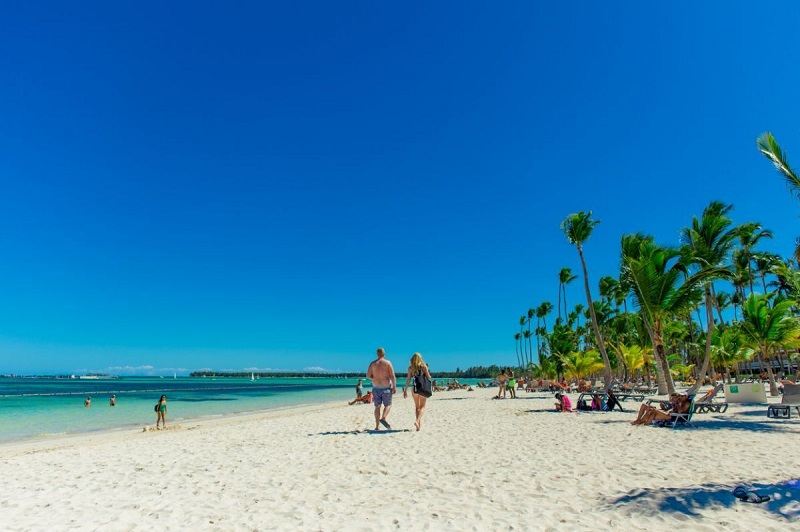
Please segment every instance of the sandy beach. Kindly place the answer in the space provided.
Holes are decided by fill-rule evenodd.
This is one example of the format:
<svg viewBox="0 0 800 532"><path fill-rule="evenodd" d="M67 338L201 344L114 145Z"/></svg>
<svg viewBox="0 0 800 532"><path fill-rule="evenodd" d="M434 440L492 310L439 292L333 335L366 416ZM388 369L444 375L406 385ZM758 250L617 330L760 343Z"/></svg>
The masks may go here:
<svg viewBox="0 0 800 532"><path fill-rule="evenodd" d="M519 399L491 400L494 390L439 392L431 399L422 432L413 431L413 403L398 393L390 419L392 431L373 432L372 406L333 404L209 421L185 422L166 431L121 430L54 439L11 443L0 446L0 470L3 480L0 506L1 530L374 530L399 529L414 530L675 530L782 530L800 518L800 493L797 455L800 420L767 420L766 406L732 405L727 413L696 415L694 428L671 429L630 426L636 402L623 403L628 412L564 414L553 413L551 394L521 392ZM754 488L773 499L761 505L738 502L730 492L738 485Z"/></svg>

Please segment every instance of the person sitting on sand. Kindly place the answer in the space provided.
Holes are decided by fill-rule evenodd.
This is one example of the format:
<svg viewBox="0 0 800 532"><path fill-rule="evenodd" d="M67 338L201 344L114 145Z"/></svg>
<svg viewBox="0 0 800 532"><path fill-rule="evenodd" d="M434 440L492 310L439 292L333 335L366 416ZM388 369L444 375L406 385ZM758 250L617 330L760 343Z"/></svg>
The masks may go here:
<svg viewBox="0 0 800 532"><path fill-rule="evenodd" d="M562 390L567 392L570 391L570 386L565 377L562 377L562 379L558 384Z"/></svg>
<svg viewBox="0 0 800 532"><path fill-rule="evenodd" d="M572 412L571 401L567 395L561 392L557 392L555 396L558 402L554 404L557 412Z"/></svg>
<svg viewBox="0 0 800 532"><path fill-rule="evenodd" d="M647 425L656 420L666 421L670 419L672 413L687 413L691 404L688 400L688 396L680 394L675 394L674 402L674 406L668 410L662 411L650 405L643 404L640 408L639 414L635 420L630 423L633 425Z"/></svg>
<svg viewBox="0 0 800 532"><path fill-rule="evenodd" d="M367 394L357 398L347 404L352 405L358 403L365 404L369 404L372 400L372 392L371 390L367 392Z"/></svg>
<svg viewBox="0 0 800 532"><path fill-rule="evenodd" d="M590 407L592 411L603 411L603 403L602 398L600 394L596 393L592 395L591 407Z"/></svg>

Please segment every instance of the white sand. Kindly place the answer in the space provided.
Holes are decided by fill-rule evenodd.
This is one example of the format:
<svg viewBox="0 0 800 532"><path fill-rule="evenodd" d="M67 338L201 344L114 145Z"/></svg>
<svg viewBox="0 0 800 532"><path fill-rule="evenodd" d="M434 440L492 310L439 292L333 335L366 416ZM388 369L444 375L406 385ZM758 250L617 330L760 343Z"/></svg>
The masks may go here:
<svg viewBox="0 0 800 532"><path fill-rule="evenodd" d="M429 411L421 432L413 431L413 401L397 395L390 421L396 431L373 433L372 406L327 405L317 408L192 423L161 432L121 431L0 445L0 529L5 530L274 530L583 530L722 530L785 530L800 522L800 490L784 483L800 478L800 420L767 420L764 406L732 406L727 413L695 415L695 428L672 429L630 426L631 413L557 414L549 411L554 401L550 394L521 394L518 400L490 400L493 390L442 392L429 401ZM764 504L744 504L733 499L731 490L739 484L754 486L774 500ZM638 408L639 403L628 401L625 409Z"/></svg>

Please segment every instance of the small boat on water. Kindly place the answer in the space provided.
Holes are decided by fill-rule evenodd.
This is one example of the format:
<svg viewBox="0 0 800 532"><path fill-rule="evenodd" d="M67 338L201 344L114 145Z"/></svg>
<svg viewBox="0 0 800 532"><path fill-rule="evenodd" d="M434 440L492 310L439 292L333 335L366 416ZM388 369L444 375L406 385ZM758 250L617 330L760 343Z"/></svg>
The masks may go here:
<svg viewBox="0 0 800 532"><path fill-rule="evenodd" d="M251 373L251 381L255 381L255 378L254 373Z"/></svg>

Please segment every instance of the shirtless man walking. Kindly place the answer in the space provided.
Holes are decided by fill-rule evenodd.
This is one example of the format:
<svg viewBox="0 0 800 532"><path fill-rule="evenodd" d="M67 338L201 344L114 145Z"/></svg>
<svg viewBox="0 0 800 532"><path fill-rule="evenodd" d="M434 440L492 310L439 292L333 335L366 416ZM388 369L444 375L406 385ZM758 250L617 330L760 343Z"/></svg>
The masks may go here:
<svg viewBox="0 0 800 532"><path fill-rule="evenodd" d="M386 420L386 418L390 411L392 403L392 395L396 393L396 378L392 363L385 358L385 352L383 348L377 348L377 359L370 364L366 376L372 381L373 401L375 408L374 413L376 424L375 430L380 430L380 423L388 429L392 429ZM381 416L381 404L384 408Z"/></svg>

